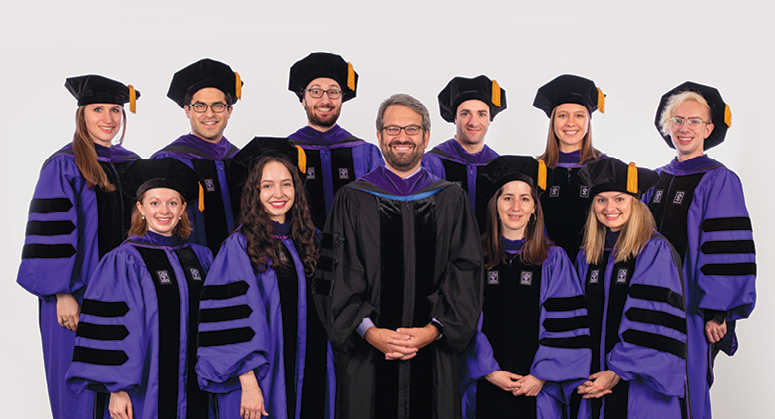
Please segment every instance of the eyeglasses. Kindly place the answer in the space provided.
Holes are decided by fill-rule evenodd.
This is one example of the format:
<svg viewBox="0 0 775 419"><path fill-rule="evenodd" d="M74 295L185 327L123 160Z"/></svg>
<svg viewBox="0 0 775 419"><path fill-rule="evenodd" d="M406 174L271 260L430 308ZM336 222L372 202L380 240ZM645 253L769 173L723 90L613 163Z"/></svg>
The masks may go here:
<svg viewBox="0 0 775 419"><path fill-rule="evenodd" d="M418 125L410 125L403 127L395 125L389 125L391 126L386 126L382 128L388 135L395 136L399 135L401 133L402 129L407 135L412 136L418 135L424 129Z"/></svg>
<svg viewBox="0 0 775 419"><path fill-rule="evenodd" d="M675 124L679 126L683 126L685 122L689 128L694 129L699 128L701 124L710 124L711 122L704 121L699 118L690 118L688 119L680 117L674 117L669 120L672 124Z"/></svg>
<svg viewBox="0 0 775 419"><path fill-rule="evenodd" d="M305 89L305 91L309 93L312 98L322 98L323 94L326 93L329 99L337 99L342 95L342 90L336 89L329 89L327 90L319 88L314 88L310 89Z"/></svg>
<svg viewBox="0 0 775 419"><path fill-rule="evenodd" d="M205 113L209 107L215 113L221 113L225 111L229 106L221 102L217 102L210 105L205 104L200 102L197 102L188 106L198 113Z"/></svg>

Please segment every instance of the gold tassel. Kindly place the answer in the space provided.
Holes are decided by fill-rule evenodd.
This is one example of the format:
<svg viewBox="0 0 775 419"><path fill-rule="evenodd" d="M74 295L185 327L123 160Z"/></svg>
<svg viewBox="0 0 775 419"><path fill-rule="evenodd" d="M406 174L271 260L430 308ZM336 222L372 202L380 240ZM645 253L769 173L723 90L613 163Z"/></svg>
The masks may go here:
<svg viewBox="0 0 775 419"><path fill-rule="evenodd" d="M597 87L598 95L598 108L601 113L605 113L605 95L601 89Z"/></svg>
<svg viewBox="0 0 775 419"><path fill-rule="evenodd" d="M499 107L501 106L501 89L498 84L496 80L492 80L492 102L494 106Z"/></svg>
<svg viewBox="0 0 775 419"><path fill-rule="evenodd" d="M202 186L200 182L198 182L199 189L198 204L198 208L200 212L203 212L205 208L204 201L204 191Z"/></svg>
<svg viewBox="0 0 775 419"><path fill-rule="evenodd" d="M296 147L298 152L298 166L301 172L302 173L306 173L306 154L304 150L304 149L297 145Z"/></svg>
<svg viewBox="0 0 775 419"><path fill-rule="evenodd" d="M129 93L129 102L130 104L129 109L131 113L136 114L136 102L137 98L136 96L136 92L133 86L132 85L128 85Z"/></svg>
<svg viewBox="0 0 775 419"><path fill-rule="evenodd" d="M539 166L538 171L538 175L537 186L542 190L546 190L547 184L547 170L545 162L541 159L538 159Z"/></svg>
<svg viewBox="0 0 775 419"><path fill-rule="evenodd" d="M347 86L349 90L354 91L356 90L355 75L354 69L352 64L349 62L347 62L348 69L347 72Z"/></svg>
<svg viewBox="0 0 775 419"><path fill-rule="evenodd" d="M237 99L241 100L242 98L242 84L240 75L235 71L234 73L235 77L235 84L236 82L235 88L235 92Z"/></svg>
<svg viewBox="0 0 775 419"><path fill-rule="evenodd" d="M637 168L634 162L630 162L628 166L627 183L627 192L634 194L637 194L638 190L638 177Z"/></svg>
<svg viewBox="0 0 775 419"><path fill-rule="evenodd" d="M731 122L732 116L730 107L726 104L725 103L724 121L727 126L727 127L731 127Z"/></svg>

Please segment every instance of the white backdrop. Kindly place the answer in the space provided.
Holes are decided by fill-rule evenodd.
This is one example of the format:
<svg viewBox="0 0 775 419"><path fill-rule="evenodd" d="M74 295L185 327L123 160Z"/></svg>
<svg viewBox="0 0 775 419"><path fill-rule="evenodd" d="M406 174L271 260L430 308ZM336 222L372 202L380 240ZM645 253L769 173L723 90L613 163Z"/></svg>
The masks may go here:
<svg viewBox="0 0 775 419"><path fill-rule="evenodd" d="M136 0L132 1L4 1L0 29L2 97L0 104L0 158L2 162L0 229L7 234L1 246L0 316L7 328L0 346L0 402L4 417L50 418L44 376L35 298L15 284L29 204L40 166L48 156L72 139L76 103L63 86L66 77L95 72L133 85L142 92L137 115L129 115L126 147L146 157L190 129L183 111L165 96L173 72L201 58L209 57L229 63L244 79L243 100L236 105L225 136L241 147L255 135L286 136L307 122L296 96L287 90L288 68L312 51L334 51L353 63L360 76L358 97L344 105L340 124L356 135L376 143L374 120L379 102L397 91L408 93L426 103L433 117L431 147L453 136L454 127L440 119L436 96L451 77L487 74L507 90L508 108L493 122L486 141L501 154L541 154L549 120L530 104L538 87L561 73L574 73L593 79L607 95L606 114L593 114L594 144L608 154L652 168L666 164L673 156L652 124L660 95L688 79L719 88L734 117L725 143L708 153L737 172L744 184L759 257L758 305L751 319L738 324L741 347L735 358L720 356L716 366L717 382L712 391L714 415L719 418L769 416L775 407L775 400L766 386L775 372L771 354L774 289L769 281L775 230L766 210L774 201L760 192L770 175L768 155L775 151L770 139L758 139L770 124L772 108L764 102L775 95L771 80L775 34L770 17L775 8L770 2L740 1L573 1L532 2L500 1L326 1L297 0L273 1Z"/></svg>

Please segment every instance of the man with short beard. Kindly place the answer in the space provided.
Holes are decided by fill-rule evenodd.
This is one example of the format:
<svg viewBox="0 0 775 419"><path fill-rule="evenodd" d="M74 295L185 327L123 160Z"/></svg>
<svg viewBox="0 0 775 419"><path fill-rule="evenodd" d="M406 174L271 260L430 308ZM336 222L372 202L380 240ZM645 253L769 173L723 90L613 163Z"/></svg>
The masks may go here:
<svg viewBox="0 0 775 419"><path fill-rule="evenodd" d="M464 350L474 334L483 301L483 255L476 222L465 192L460 188L429 173L420 164L430 136L430 117L426 107L409 95L396 94L381 103L376 123L378 139L386 164L340 189L323 231L318 269L312 287L318 314L323 321L332 345L337 351L336 418L461 418L457 354Z"/></svg>
<svg viewBox="0 0 775 419"><path fill-rule="evenodd" d="M506 109L506 92L494 81L483 74L474 78L454 77L438 95L440 113L443 119L456 125L456 133L453 138L438 145L423 157L423 166L436 176L460 185L468 193L471 204L476 210L476 188L477 170L497 157L497 153L485 144L485 137L491 122L498 113ZM480 205L486 206L486 202Z"/></svg>
<svg viewBox="0 0 775 419"><path fill-rule="evenodd" d="M316 52L295 63L290 70L289 89L297 95L307 114L308 125L288 136L292 143L305 149L307 160L307 173L305 187L307 191L314 224L319 228L323 227L335 195L341 187L384 164L378 147L354 136L336 123L339 117L343 103L355 97L358 77L351 64L338 55L324 52Z"/></svg>

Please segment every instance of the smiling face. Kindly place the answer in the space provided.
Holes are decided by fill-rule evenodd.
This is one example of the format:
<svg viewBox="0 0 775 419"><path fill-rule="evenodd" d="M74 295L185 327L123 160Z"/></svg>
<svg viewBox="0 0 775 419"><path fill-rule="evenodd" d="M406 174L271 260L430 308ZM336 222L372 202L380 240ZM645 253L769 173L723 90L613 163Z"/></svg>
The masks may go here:
<svg viewBox="0 0 775 419"><path fill-rule="evenodd" d="M217 103L222 103L228 105L224 94L220 89L209 87L198 90L192 97L190 103L183 107L187 116L190 120L191 128L192 133L203 140L213 143L219 142L222 137L233 109L230 105L224 112L218 113L213 112L212 108L208 106L205 112L201 113L195 112L192 107L187 105L199 103L206 105L210 105Z"/></svg>
<svg viewBox="0 0 775 419"><path fill-rule="evenodd" d="M598 193L594 199L594 210L598 220L612 231L620 231L629 220L632 212L632 196L625 193L614 191Z"/></svg>
<svg viewBox="0 0 775 419"><path fill-rule="evenodd" d="M260 183L260 201L264 209L269 215L270 219L279 223L284 223L286 219L286 213L293 207L295 196L295 191L292 176L286 166L278 161L270 161L264 166Z"/></svg>
<svg viewBox="0 0 775 419"><path fill-rule="evenodd" d="M301 102L304 107L307 114L308 121L308 125L318 131L325 132L336 124L341 112L343 93L336 99L331 99L326 92L319 98L312 98L309 91L304 91L304 97ZM317 88L325 90L334 89L341 90L340 84L331 78L321 77L311 81L305 89Z"/></svg>
<svg viewBox="0 0 775 419"><path fill-rule="evenodd" d="M473 99L462 102L458 107L455 119L456 129L456 139L466 151L473 154L481 150L483 147L486 134L491 122L489 106L480 100Z"/></svg>
<svg viewBox="0 0 775 419"><path fill-rule="evenodd" d="M535 211L535 202L532 197L532 191L530 186L526 183L522 181L511 181L503 186L501 194L497 200L497 209L502 235L510 240L517 240L525 237L525 230L531 216Z"/></svg>
<svg viewBox="0 0 775 419"><path fill-rule="evenodd" d="M106 147L111 147L113 138L117 135L122 119L122 114L123 106L114 104L92 104L84 106L84 119L89 135L93 142Z"/></svg>
<svg viewBox="0 0 775 419"><path fill-rule="evenodd" d="M154 188L147 191L141 196L141 200L136 205L138 209L147 222L149 231L165 236L171 236L180 219L181 215L186 208L186 204L182 199L180 193L172 189L166 188Z"/></svg>
<svg viewBox="0 0 775 419"><path fill-rule="evenodd" d="M582 141L588 131L589 123L589 113L586 107L578 104L567 103L557 106L554 111L553 123L555 134L559 142L559 148L561 152L568 153L582 149Z"/></svg>
<svg viewBox="0 0 775 419"><path fill-rule="evenodd" d="M415 171L419 166L425 149L429 143L430 132L422 129L417 135L409 136L404 129L397 135L390 135L383 129L377 133L379 145L384 157L387 167L399 176L404 177ZM406 127L411 125L422 126L422 116L407 106L393 105L385 109L383 117L383 127L392 126Z"/></svg>
<svg viewBox="0 0 775 419"><path fill-rule="evenodd" d="M677 153L678 160L683 161L704 155L704 141L713 132L714 124L702 123L697 127L690 127L688 120L697 118L707 122L711 120L710 113L710 109L693 100L687 100L675 108L671 118L682 118L686 121L682 124L670 123L670 134Z"/></svg>

